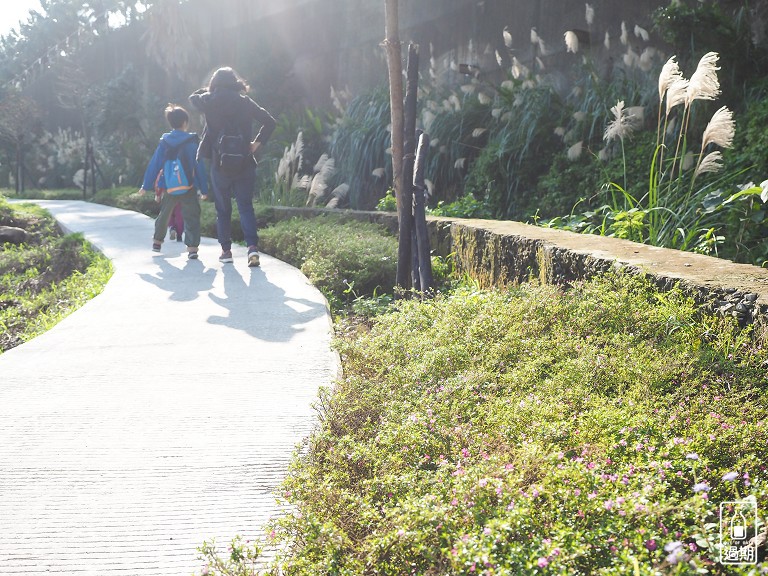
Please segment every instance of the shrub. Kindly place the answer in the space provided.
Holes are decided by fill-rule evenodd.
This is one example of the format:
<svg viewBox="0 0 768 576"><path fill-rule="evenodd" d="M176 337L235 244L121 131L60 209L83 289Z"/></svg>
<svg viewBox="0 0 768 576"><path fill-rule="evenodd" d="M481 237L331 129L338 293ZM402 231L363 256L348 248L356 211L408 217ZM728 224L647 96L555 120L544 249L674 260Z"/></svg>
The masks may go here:
<svg viewBox="0 0 768 576"><path fill-rule="evenodd" d="M436 208L429 211L436 216L468 218L475 218L488 219L493 217L487 199L481 201L476 199L472 194L468 194L453 202L446 204L439 202Z"/></svg>
<svg viewBox="0 0 768 576"><path fill-rule="evenodd" d="M377 225L328 216L309 220L296 219L280 222L259 232L262 250L299 268L317 288L323 292L334 307L338 307L344 302L350 302L355 298L387 292L391 293L396 274L397 242L384 228Z"/></svg>

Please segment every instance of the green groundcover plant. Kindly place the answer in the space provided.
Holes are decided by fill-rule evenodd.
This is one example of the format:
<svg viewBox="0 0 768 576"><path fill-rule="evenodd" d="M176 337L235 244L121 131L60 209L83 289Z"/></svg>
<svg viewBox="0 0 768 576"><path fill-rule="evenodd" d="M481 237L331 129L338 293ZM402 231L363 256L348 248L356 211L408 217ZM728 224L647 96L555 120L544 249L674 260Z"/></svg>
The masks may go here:
<svg viewBox="0 0 768 576"><path fill-rule="evenodd" d="M335 311L343 308L344 304L387 293L391 294L396 272L397 240L380 225L349 220L331 215L310 220L298 218L279 222L260 231L260 245L262 250L299 268L316 287L322 291Z"/></svg>
<svg viewBox="0 0 768 576"><path fill-rule="evenodd" d="M47 330L102 291L113 271L109 260L92 248L80 234L61 235L53 218L44 209L28 204L12 206L0 196L0 224L25 228L28 238L21 246L8 243L0 245L0 353L31 339Z"/></svg>
<svg viewBox="0 0 768 576"><path fill-rule="evenodd" d="M339 341L345 376L319 397L319 428L296 455L281 494L290 512L271 527L269 546L280 551L270 571L276 574L758 574L768 566L726 567L719 564L719 502L750 497L763 512L768 505L767 350L751 332L740 331L727 320L698 315L694 304L679 292L659 293L643 278L619 274L564 288L528 285L506 291L481 291L468 288L427 301L401 301L394 312L377 317L370 330ZM243 547L234 546L233 555L244 557ZM213 575L221 565L211 564L205 571Z"/></svg>

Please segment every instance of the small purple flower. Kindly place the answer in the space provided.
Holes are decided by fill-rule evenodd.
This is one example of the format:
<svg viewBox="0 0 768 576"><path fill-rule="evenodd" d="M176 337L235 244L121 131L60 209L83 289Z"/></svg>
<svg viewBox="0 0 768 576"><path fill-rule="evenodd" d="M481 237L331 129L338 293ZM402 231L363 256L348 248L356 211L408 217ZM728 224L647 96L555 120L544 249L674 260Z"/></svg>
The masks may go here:
<svg viewBox="0 0 768 576"><path fill-rule="evenodd" d="M544 567L548 566L549 562L548 558L546 557L540 557L537 563L540 568L544 568Z"/></svg>
<svg viewBox="0 0 768 576"><path fill-rule="evenodd" d="M695 493L702 492L707 492L710 490L710 486L706 483L704 482L700 482L702 483L698 483L693 486L693 490Z"/></svg>
<svg viewBox="0 0 768 576"><path fill-rule="evenodd" d="M693 460L698 460L699 458L699 456L695 453L690 453L686 455L686 459Z"/></svg>
<svg viewBox="0 0 768 576"><path fill-rule="evenodd" d="M657 548L657 544L655 540L654 539L650 539L645 542L645 546L648 551L652 552L656 550Z"/></svg>
<svg viewBox="0 0 768 576"><path fill-rule="evenodd" d="M733 481L737 479L738 477L738 473L733 471L725 474L722 478L725 481Z"/></svg>
<svg viewBox="0 0 768 576"><path fill-rule="evenodd" d="M678 541L674 541L669 543L664 546L664 550L667 552L672 552L679 549L683 547L683 546L682 542Z"/></svg>

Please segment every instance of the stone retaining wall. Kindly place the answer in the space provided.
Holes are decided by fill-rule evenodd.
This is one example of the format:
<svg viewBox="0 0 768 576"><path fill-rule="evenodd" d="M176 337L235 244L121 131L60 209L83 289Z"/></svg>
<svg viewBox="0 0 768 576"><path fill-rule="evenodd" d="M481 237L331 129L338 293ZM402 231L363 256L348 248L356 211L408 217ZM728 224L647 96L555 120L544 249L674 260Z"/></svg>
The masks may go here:
<svg viewBox="0 0 768 576"><path fill-rule="evenodd" d="M678 285L708 311L737 318L742 325L753 323L768 324L768 269L676 250L660 248L618 239L543 228L511 221L427 217L433 252L442 256L453 255L458 270L474 279L483 287L501 286L523 282L535 278L545 283L562 284L588 278L613 268L621 268L648 275L658 287L667 290ZM270 217L275 220L297 217L314 217L332 213L348 218L382 224L393 233L397 233L397 215L392 213L285 208L274 208Z"/></svg>

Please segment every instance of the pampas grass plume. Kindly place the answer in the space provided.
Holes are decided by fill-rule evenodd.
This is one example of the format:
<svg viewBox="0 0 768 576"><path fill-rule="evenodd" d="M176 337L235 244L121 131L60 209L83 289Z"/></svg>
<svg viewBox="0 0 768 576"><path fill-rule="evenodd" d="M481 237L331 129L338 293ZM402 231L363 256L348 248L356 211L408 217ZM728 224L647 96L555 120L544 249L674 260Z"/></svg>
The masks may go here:
<svg viewBox="0 0 768 576"><path fill-rule="evenodd" d="M579 49L579 41L577 36L575 32L569 30L565 32L564 37L567 52L578 53Z"/></svg>
<svg viewBox="0 0 768 576"><path fill-rule="evenodd" d="M706 100L715 100L720 93L720 87L716 72L721 68L716 65L720 56L715 52L709 52L702 57L695 72L691 77L688 86L686 94L686 105L688 106L695 100L701 99Z"/></svg>
<svg viewBox="0 0 768 576"><path fill-rule="evenodd" d="M567 156L568 160L573 161L577 160L581 156L583 147L583 141L580 141L570 147L567 152Z"/></svg>
<svg viewBox="0 0 768 576"><path fill-rule="evenodd" d="M735 132L735 125L732 112L725 106L715 112L704 131L702 139L702 151L706 148L708 144L715 144L724 148L731 148Z"/></svg>
<svg viewBox="0 0 768 576"><path fill-rule="evenodd" d="M585 19L588 26L592 25L594 21L595 12L593 6L587 2L585 5Z"/></svg>
<svg viewBox="0 0 768 576"><path fill-rule="evenodd" d="M673 81L672 82L667 89L666 98L666 115L669 116L671 110L678 105L686 102L687 91L688 91L689 80L686 79L681 76Z"/></svg>
<svg viewBox="0 0 768 576"><path fill-rule="evenodd" d="M659 92L659 100L662 101L672 83L677 80L682 79L683 77L676 60L676 56L672 55L663 66L659 76L658 86Z"/></svg>
<svg viewBox="0 0 768 576"><path fill-rule="evenodd" d="M695 174L696 175L707 172L718 172L722 167L722 153L719 151L714 151L706 155L697 168Z"/></svg>

